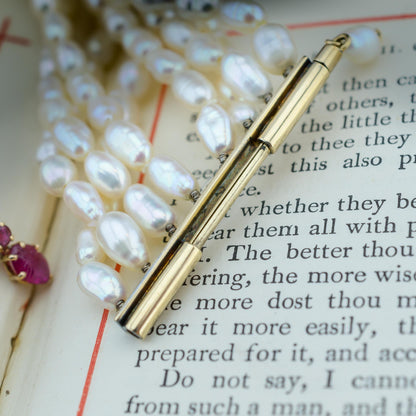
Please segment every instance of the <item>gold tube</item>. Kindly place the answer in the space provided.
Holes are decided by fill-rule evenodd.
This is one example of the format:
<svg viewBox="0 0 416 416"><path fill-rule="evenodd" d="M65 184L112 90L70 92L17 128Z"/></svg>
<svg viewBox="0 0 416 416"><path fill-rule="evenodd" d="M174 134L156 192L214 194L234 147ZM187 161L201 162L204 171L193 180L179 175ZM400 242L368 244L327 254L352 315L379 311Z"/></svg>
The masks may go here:
<svg viewBox="0 0 416 416"><path fill-rule="evenodd" d="M176 231L171 240L135 290L116 315L116 321L129 332L141 338L145 338L151 327L180 287L202 254L201 249L210 235L267 156L277 150L316 95L341 57L343 51L350 43L349 35L340 35L336 38L327 42L312 62L304 57L288 76L276 95L271 99L262 113L249 129L241 143L227 159L220 168L180 227Z"/></svg>

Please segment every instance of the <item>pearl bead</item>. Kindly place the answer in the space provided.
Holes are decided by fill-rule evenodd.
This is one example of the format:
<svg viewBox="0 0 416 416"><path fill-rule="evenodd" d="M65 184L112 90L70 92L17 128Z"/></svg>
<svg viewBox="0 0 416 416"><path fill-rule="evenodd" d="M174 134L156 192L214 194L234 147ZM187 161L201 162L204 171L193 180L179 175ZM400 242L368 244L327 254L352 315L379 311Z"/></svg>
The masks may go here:
<svg viewBox="0 0 416 416"><path fill-rule="evenodd" d="M75 108L65 99L61 97L56 97L58 98L48 99L41 102L39 108L39 118L42 125L45 129L52 129L53 125L57 122L75 113Z"/></svg>
<svg viewBox="0 0 416 416"><path fill-rule="evenodd" d="M219 3L219 0L175 0L175 5L178 10L180 15L185 18L190 19L200 18L205 19L211 17L218 7Z"/></svg>
<svg viewBox="0 0 416 416"><path fill-rule="evenodd" d="M57 0L31 0L31 5L36 14L42 14L56 10L57 6Z"/></svg>
<svg viewBox="0 0 416 416"><path fill-rule="evenodd" d="M62 76L66 76L75 71L81 69L85 66L85 57L83 52L74 42L66 41L62 41L56 46L55 53L58 70L59 70Z"/></svg>
<svg viewBox="0 0 416 416"><path fill-rule="evenodd" d="M101 262L105 260L105 254L98 242L96 238L96 234L94 229L89 228L85 228L79 233L77 238L76 257L78 263L82 265L94 261Z"/></svg>
<svg viewBox="0 0 416 416"><path fill-rule="evenodd" d="M44 36L47 41L62 41L68 39L70 36L70 26L68 21L62 14L54 12L50 12L45 14L43 19L42 26Z"/></svg>
<svg viewBox="0 0 416 416"><path fill-rule="evenodd" d="M139 67L137 63L131 60L127 60L121 64L116 73L116 88L120 89L136 97L142 96L146 91L149 84L148 82L149 80L147 71L143 68Z"/></svg>
<svg viewBox="0 0 416 416"><path fill-rule="evenodd" d="M94 138L91 131L84 122L74 117L67 117L56 123L53 129L54 138L59 148L69 157L76 160L84 160L88 153L92 150L94 143Z"/></svg>
<svg viewBox="0 0 416 416"><path fill-rule="evenodd" d="M37 150L36 157L36 158L39 163L41 163L48 158L57 154L57 148L55 143L51 140L46 140L41 143Z"/></svg>
<svg viewBox="0 0 416 416"><path fill-rule="evenodd" d="M124 121L117 121L110 123L106 130L104 139L108 150L123 162L130 168L136 170L141 170L144 165L147 164L151 156L151 146L141 129L132 123Z"/></svg>
<svg viewBox="0 0 416 416"><path fill-rule="evenodd" d="M151 75L158 81L161 83L171 84L173 77L176 73L180 72L186 68L186 63L184 59L179 55L169 50L165 49L160 49L148 53L146 59L146 66Z"/></svg>
<svg viewBox="0 0 416 416"><path fill-rule="evenodd" d="M116 89L109 92L109 96L115 99L120 105L122 109L123 115L122 119L125 121L137 122L138 114L139 113L137 104L134 98L125 91Z"/></svg>
<svg viewBox="0 0 416 416"><path fill-rule="evenodd" d="M257 29L253 37L254 50L257 58L260 64L271 73L282 75L287 68L295 63L296 59L296 49L293 41L288 31L284 26L277 24L266 24Z"/></svg>
<svg viewBox="0 0 416 416"><path fill-rule="evenodd" d="M375 30L366 26L358 26L346 31L351 37L351 45L345 52L346 56L354 62L360 64L366 64L376 59L381 53L381 41L379 33Z"/></svg>
<svg viewBox="0 0 416 416"><path fill-rule="evenodd" d="M56 70L56 65L53 53L52 52L48 47L43 47L40 54L39 67L39 74L40 78L45 78L50 76L53 75Z"/></svg>
<svg viewBox="0 0 416 416"><path fill-rule="evenodd" d="M239 126L243 127L243 123L248 120L254 121L257 117L257 111L250 105L246 103L242 102L235 102L230 105L228 112L230 116L231 123L235 126Z"/></svg>
<svg viewBox="0 0 416 416"><path fill-rule="evenodd" d="M208 79L206 78L198 72L193 70L185 70L178 73L174 76L172 84L172 90L177 99L193 109L199 109L209 101L213 100L216 95L214 88Z"/></svg>
<svg viewBox="0 0 416 416"><path fill-rule="evenodd" d="M94 151L89 153L85 160L84 166L87 177L91 183L100 193L109 198L116 199L122 197L125 191L131 183L131 178L129 173L125 166L117 159L113 156L101 151Z"/></svg>
<svg viewBox="0 0 416 416"><path fill-rule="evenodd" d="M136 184L129 187L124 197L124 210L143 228L152 233L162 233L166 231L166 225L174 223L175 219L174 215L168 204L167 204L149 188L141 184Z"/></svg>
<svg viewBox="0 0 416 416"><path fill-rule="evenodd" d="M104 264L97 262L89 262L81 267L78 274L77 281L80 287L86 294L91 295L104 303L104 306L112 305L116 306L119 301L125 299L125 290L120 280L120 275L115 270Z"/></svg>
<svg viewBox="0 0 416 416"><path fill-rule="evenodd" d="M121 39L122 33L135 25L135 16L126 9L122 7L119 8L115 7L105 7L103 14L103 18L104 24L108 32L113 38L117 39Z"/></svg>
<svg viewBox="0 0 416 416"><path fill-rule="evenodd" d="M58 197L62 196L66 185L75 179L77 175L76 167L70 159L60 155L53 155L42 162L40 168L40 176L41 182L45 190L50 194Z"/></svg>
<svg viewBox="0 0 416 416"><path fill-rule="evenodd" d="M95 226L99 218L104 215L104 208L102 200L98 193L90 183L83 181L72 181L65 188L63 196L64 202L74 215L75 215L85 222L88 226Z"/></svg>
<svg viewBox="0 0 416 416"><path fill-rule="evenodd" d="M84 107L90 100L105 94L104 90L102 86L95 77L87 73L78 73L71 75L67 78L66 83L67 90L72 100L76 105Z"/></svg>
<svg viewBox="0 0 416 416"><path fill-rule="evenodd" d="M236 53L228 53L222 60L222 74L224 81L228 83L236 92L248 100L254 101L271 92L272 90L272 86L270 81L267 76L256 62L249 56Z"/></svg>
<svg viewBox="0 0 416 416"><path fill-rule="evenodd" d="M220 44L216 40L206 37L197 37L199 38L192 39L187 46L185 51L185 55L187 60L191 65L200 70L214 70L218 68L222 57L224 53L223 49Z"/></svg>
<svg viewBox="0 0 416 416"><path fill-rule="evenodd" d="M161 27L161 36L166 45L170 48L179 51L184 51L185 48L194 35L192 28L187 24L178 20L174 20L165 22Z"/></svg>
<svg viewBox="0 0 416 416"><path fill-rule="evenodd" d="M102 216L97 226L97 240L107 255L113 260L119 264L128 268L133 269L139 268L148 262L148 256L143 234L139 227L130 216L123 212L113 211Z"/></svg>
<svg viewBox="0 0 416 416"><path fill-rule="evenodd" d="M119 120L123 118L123 110L121 106L117 100L109 96L101 96L91 100L88 104L88 116L89 122L93 128L101 131L105 129L112 121Z"/></svg>
<svg viewBox="0 0 416 416"><path fill-rule="evenodd" d="M107 65L113 61L116 51L116 47L114 43L107 35L104 31L97 31L92 34L88 39L85 45L86 55L87 53L88 58L102 67Z"/></svg>
<svg viewBox="0 0 416 416"><path fill-rule="evenodd" d="M61 83L59 79L52 75L41 79L38 85L38 95L41 100L45 100L59 98L64 98L65 94Z"/></svg>
<svg viewBox="0 0 416 416"><path fill-rule="evenodd" d="M105 1L103 0L85 0L86 5L93 11L97 11L105 5Z"/></svg>
<svg viewBox="0 0 416 416"><path fill-rule="evenodd" d="M239 98L235 93L230 87L229 85L224 82L220 80L217 84L216 86L221 98L225 100L226 101L230 101L232 102L238 100Z"/></svg>
<svg viewBox="0 0 416 416"><path fill-rule="evenodd" d="M196 122L196 126L198 134L202 138L210 153L216 156L223 154L227 154L233 149L233 139L230 119L226 111L219 105L214 104L203 107Z"/></svg>
<svg viewBox="0 0 416 416"><path fill-rule="evenodd" d="M230 25L239 29L244 28L249 28L256 27L264 21L264 11L261 5L252 1L248 0L240 0L238 1L228 1L221 5L221 14L225 21Z"/></svg>
<svg viewBox="0 0 416 416"><path fill-rule="evenodd" d="M151 180L158 188L167 193L174 196L186 199L190 199L191 192L198 189L198 185L194 177L180 164L176 161L168 157L159 156L161 157L153 157L150 162L148 170L149 176Z"/></svg>
<svg viewBox="0 0 416 416"><path fill-rule="evenodd" d="M137 62L142 62L148 53L155 50L161 49L162 45L160 39L151 32L147 30L134 28L128 31L123 35L123 45L127 53Z"/></svg>

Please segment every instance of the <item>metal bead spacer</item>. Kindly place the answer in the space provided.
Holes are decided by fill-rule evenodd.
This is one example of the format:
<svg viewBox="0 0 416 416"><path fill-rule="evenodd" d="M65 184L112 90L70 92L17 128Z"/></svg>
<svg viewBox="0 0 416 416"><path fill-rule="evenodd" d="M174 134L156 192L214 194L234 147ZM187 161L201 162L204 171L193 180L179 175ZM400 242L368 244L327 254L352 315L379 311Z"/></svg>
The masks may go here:
<svg viewBox="0 0 416 416"><path fill-rule="evenodd" d="M168 233L169 237L173 235L176 230L177 229L175 225L170 223L171 224L167 224L165 228L166 232Z"/></svg>
<svg viewBox="0 0 416 416"><path fill-rule="evenodd" d="M149 262L147 263L143 266L141 270L142 270L143 273L146 273L149 269L151 265Z"/></svg>
<svg viewBox="0 0 416 416"><path fill-rule="evenodd" d="M218 158L220 163L223 164L228 157L229 155L227 153L223 153L219 155Z"/></svg>
<svg viewBox="0 0 416 416"><path fill-rule="evenodd" d="M191 195L189 195L192 201L195 202L197 201L200 196L200 192L198 190L194 190L189 194Z"/></svg>
<svg viewBox="0 0 416 416"><path fill-rule="evenodd" d="M253 123L253 120L249 118L245 120L242 123L244 128L247 130L250 128Z"/></svg>
<svg viewBox="0 0 416 416"><path fill-rule="evenodd" d="M293 65L289 65L284 71L282 75L285 79L288 76L294 67Z"/></svg>
<svg viewBox="0 0 416 416"><path fill-rule="evenodd" d="M118 301L115 306L116 310L120 310L124 304L125 302L126 301L122 299Z"/></svg>
<svg viewBox="0 0 416 416"><path fill-rule="evenodd" d="M271 92L269 92L260 97L264 100L264 102L267 104L270 100L272 97L273 96Z"/></svg>

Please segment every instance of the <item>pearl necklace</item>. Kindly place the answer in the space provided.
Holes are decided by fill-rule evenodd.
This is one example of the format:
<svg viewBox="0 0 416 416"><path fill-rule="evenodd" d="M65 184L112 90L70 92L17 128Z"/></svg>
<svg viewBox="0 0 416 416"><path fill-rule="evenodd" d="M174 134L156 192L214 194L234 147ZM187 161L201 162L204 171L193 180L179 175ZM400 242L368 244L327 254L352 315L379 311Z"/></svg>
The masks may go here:
<svg viewBox="0 0 416 416"><path fill-rule="evenodd" d="M146 5L145 1L131 1L151 30L139 27L137 18L126 1L87 0L88 5L107 30L107 36L97 33L88 44L90 56L96 54L94 65L87 61L86 56L77 44L69 40L70 24L58 8L55 0L31 0L41 20L45 39L49 45L43 52L40 65L40 120L45 129L44 140L37 153L42 184L50 194L63 198L68 208L88 225L78 236L77 259L81 266L77 280L82 289L108 305L119 307L125 302L125 292L119 273L105 264L106 256L121 266L146 271L149 265L144 233L159 234L167 231L170 236L175 230L175 217L170 206L151 189L142 184L131 185L131 173L145 170L156 188L175 197L197 200L200 188L190 173L177 162L165 156L151 156L151 146L139 127L134 124L135 98L144 91L145 68L159 83L170 84L175 97L192 110L200 112L195 123L198 133L209 152L223 161L234 147L234 132L237 126L247 129L256 118L259 99L267 103L272 93L272 86L266 71L280 75L296 61L296 51L289 34L282 25L264 23L264 11L260 5L249 0L229 1L220 4L218 0L176 0L176 8ZM352 43L347 53L357 62L372 61L380 52L379 33L367 27L358 27L349 31ZM226 52L216 34L219 28L217 14L234 29L253 32L254 57L234 52ZM91 72L98 62L110 66L112 42L117 40L131 59L124 62L113 75L117 88L108 92ZM223 101L228 100L227 109L217 101L217 93L208 75L220 69L222 77L218 89ZM123 199L124 210L106 212L104 198L114 201ZM84 162L86 180L77 180L77 168L74 162ZM95 150L97 135L103 135L103 150ZM62 80L66 85L66 93L61 85ZM194 69L188 70L187 61ZM164 49L161 41L170 48ZM212 30L209 34L200 31Z"/></svg>

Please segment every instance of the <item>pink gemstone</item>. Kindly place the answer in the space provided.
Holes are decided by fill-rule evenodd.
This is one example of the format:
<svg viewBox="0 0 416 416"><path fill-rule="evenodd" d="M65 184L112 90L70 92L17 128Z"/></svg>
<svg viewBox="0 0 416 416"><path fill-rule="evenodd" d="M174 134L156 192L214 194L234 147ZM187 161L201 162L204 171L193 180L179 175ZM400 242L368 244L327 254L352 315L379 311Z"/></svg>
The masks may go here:
<svg viewBox="0 0 416 416"><path fill-rule="evenodd" d="M9 270L12 274L17 276L20 272L25 272L26 276L22 281L33 284L46 284L50 279L49 266L44 256L36 250L35 246L31 245L26 245L23 247L19 244L14 244L6 253L6 255L17 255L17 260L7 262L6 265Z"/></svg>
<svg viewBox="0 0 416 416"><path fill-rule="evenodd" d="M5 225L1 225L0 228L0 248L6 248L10 242L11 240L11 236L12 234L9 228Z"/></svg>

